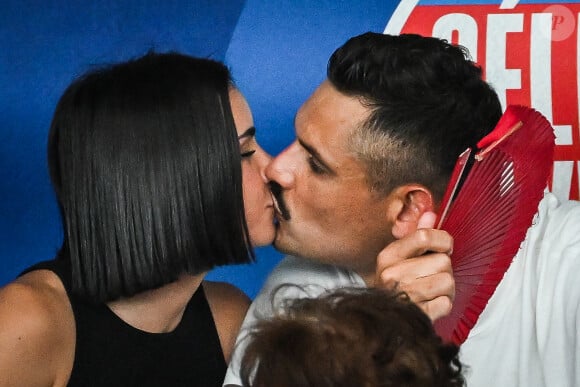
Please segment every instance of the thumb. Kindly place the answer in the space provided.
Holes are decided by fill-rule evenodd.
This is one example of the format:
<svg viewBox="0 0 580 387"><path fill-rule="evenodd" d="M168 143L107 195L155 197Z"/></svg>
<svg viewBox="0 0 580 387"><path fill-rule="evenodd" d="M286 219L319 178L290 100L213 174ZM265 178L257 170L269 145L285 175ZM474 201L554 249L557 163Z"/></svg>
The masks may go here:
<svg viewBox="0 0 580 387"><path fill-rule="evenodd" d="M417 226L418 229L427 228L434 228L435 223L436 221L436 217L437 217L435 213L430 211L425 211L421 216L418 221Z"/></svg>

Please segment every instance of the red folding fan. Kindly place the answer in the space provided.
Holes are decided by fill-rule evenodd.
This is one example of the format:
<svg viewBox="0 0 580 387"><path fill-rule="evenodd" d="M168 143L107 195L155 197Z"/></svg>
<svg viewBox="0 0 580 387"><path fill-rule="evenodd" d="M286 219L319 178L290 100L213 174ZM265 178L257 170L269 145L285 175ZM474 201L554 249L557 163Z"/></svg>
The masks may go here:
<svg viewBox="0 0 580 387"><path fill-rule="evenodd" d="M522 106L509 106L492 132L477 144L478 151L467 150L459 157L442 202L436 226L449 232L454 238L454 248L451 256L456 286L456 295L451 313L434 324L437 332L443 339L459 345L464 342L512 261L531 224L547 184L553 163L555 141L554 132L550 124L538 111Z"/></svg>

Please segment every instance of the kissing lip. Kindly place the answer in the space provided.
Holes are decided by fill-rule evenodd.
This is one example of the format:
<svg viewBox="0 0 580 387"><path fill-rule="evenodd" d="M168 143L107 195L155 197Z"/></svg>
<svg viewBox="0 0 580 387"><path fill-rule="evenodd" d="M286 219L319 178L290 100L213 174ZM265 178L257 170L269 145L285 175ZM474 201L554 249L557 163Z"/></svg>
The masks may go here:
<svg viewBox="0 0 580 387"><path fill-rule="evenodd" d="M290 220L290 215L284 202L284 199L282 195L282 187L278 183L274 181L270 181L268 184L270 189L274 206L277 216L281 220L286 220L286 221Z"/></svg>
<svg viewBox="0 0 580 387"><path fill-rule="evenodd" d="M281 211L277 200L276 199L275 195L272 193L271 193L274 211L275 211L275 215L278 220L284 218Z"/></svg>

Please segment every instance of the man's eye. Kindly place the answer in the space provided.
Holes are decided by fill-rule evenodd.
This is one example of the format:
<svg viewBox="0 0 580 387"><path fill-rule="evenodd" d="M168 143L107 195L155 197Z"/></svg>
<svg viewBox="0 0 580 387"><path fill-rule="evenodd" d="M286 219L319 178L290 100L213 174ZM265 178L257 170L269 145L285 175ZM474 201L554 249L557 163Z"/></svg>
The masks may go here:
<svg viewBox="0 0 580 387"><path fill-rule="evenodd" d="M323 174L325 171L323 167L311 156L308 157L308 162L311 169L315 174Z"/></svg>
<svg viewBox="0 0 580 387"><path fill-rule="evenodd" d="M252 156L256 151L254 150L250 150L252 151L246 151L248 152L241 153L241 157L244 158L248 158Z"/></svg>

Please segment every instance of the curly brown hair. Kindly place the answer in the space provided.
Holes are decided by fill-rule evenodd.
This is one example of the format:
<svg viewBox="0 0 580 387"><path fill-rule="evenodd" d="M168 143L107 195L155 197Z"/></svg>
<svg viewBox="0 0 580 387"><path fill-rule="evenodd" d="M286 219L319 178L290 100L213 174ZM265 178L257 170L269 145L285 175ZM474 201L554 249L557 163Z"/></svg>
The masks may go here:
<svg viewBox="0 0 580 387"><path fill-rule="evenodd" d="M448 387L465 386L457 346L445 343L437 336L427 315L409 299L405 293L380 289L342 289L329 292L318 298L306 298L290 300L279 314L269 319L258 321L248 338L249 342L242 362L241 375L244 387L387 387L391 386L408 387Z"/></svg>

